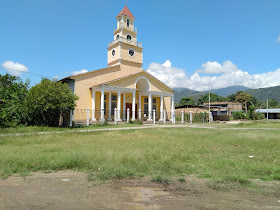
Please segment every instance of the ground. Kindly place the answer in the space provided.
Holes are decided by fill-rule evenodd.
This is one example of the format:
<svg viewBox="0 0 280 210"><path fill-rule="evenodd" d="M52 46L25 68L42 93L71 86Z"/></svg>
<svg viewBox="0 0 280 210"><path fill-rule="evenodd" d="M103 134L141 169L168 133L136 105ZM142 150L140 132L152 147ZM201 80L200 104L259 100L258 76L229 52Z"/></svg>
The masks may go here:
<svg viewBox="0 0 280 210"><path fill-rule="evenodd" d="M30 176L24 178L13 176L5 180L0 180L0 209L160 209L238 209L280 209L280 193L269 196L252 192L246 189L229 191L218 191L208 188L205 179L199 179L192 175L186 177L186 183L174 182L167 185L151 182L149 178L116 180L96 186L87 181L87 173L68 171L60 171L55 173L34 173ZM280 182L274 182L274 185L280 185Z"/></svg>
<svg viewBox="0 0 280 210"><path fill-rule="evenodd" d="M262 122L230 124L200 124L168 127L160 126L145 126L126 128L110 127L94 127L87 131L71 129L56 130L41 128L0 129L0 191L0 209L151 209L258 209L280 209L280 144L279 140L280 128L280 122ZM48 131L41 133L37 131Z"/></svg>

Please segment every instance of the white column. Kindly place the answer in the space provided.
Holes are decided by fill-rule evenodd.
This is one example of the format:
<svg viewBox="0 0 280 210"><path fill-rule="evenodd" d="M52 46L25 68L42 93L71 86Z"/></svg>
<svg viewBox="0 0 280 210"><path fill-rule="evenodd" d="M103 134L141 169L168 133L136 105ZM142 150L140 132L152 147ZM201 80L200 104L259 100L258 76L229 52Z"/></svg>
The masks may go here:
<svg viewBox="0 0 280 210"><path fill-rule="evenodd" d="M121 103L121 91L118 91L117 107L117 119L118 121L122 121L120 118Z"/></svg>
<svg viewBox="0 0 280 210"><path fill-rule="evenodd" d="M95 99L96 91L92 90L92 121L96 121L95 114Z"/></svg>
<svg viewBox="0 0 280 210"><path fill-rule="evenodd" d="M164 110L164 119L163 120L165 125L166 123L166 110Z"/></svg>
<svg viewBox="0 0 280 210"><path fill-rule="evenodd" d="M171 117L172 123L175 123L175 116L174 103L174 96L171 96Z"/></svg>
<svg viewBox="0 0 280 210"><path fill-rule="evenodd" d="M108 112L108 120L111 121L112 120L111 117L112 113L111 112L111 97L112 95L110 91L109 93L109 99Z"/></svg>
<svg viewBox="0 0 280 210"><path fill-rule="evenodd" d="M116 126L117 122L117 117L116 119L117 113L117 108L114 108L114 123Z"/></svg>
<svg viewBox="0 0 280 210"><path fill-rule="evenodd" d="M160 117L159 121L163 121L163 95L161 95L160 109Z"/></svg>
<svg viewBox="0 0 280 210"><path fill-rule="evenodd" d="M126 95L124 92L123 97L123 121L127 120L126 119Z"/></svg>
<svg viewBox="0 0 280 210"><path fill-rule="evenodd" d="M148 117L147 121L152 121L152 94L149 94L148 103Z"/></svg>
<svg viewBox="0 0 280 210"><path fill-rule="evenodd" d="M141 120L141 109L139 109L138 112L138 119Z"/></svg>
<svg viewBox="0 0 280 210"><path fill-rule="evenodd" d="M138 106L139 114L138 119L141 120L141 95L139 95L139 99L138 104L139 108ZM138 92L138 94L139 94L139 93Z"/></svg>
<svg viewBox="0 0 280 210"><path fill-rule="evenodd" d="M127 110L127 123L129 123L130 113L129 107Z"/></svg>
<svg viewBox="0 0 280 210"><path fill-rule="evenodd" d="M154 108L153 113L153 124L156 124L156 118L155 120L156 116L156 110Z"/></svg>
<svg viewBox="0 0 280 210"><path fill-rule="evenodd" d="M100 101L101 105L100 103L101 115L100 113L101 117L100 115L100 121L104 122L102 121L104 121L104 87L102 87L101 90L101 103Z"/></svg>
<svg viewBox="0 0 280 210"><path fill-rule="evenodd" d="M136 93L134 90L133 94L133 98L132 107L132 121L136 120L135 119L135 108L136 96L135 98Z"/></svg>

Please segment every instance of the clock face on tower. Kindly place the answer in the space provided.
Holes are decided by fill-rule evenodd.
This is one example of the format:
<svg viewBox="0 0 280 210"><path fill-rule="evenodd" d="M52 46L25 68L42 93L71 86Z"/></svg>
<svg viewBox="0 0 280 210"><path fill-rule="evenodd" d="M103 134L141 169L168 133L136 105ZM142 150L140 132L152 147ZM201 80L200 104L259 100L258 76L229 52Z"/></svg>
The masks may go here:
<svg viewBox="0 0 280 210"><path fill-rule="evenodd" d="M130 57L134 57L135 53L136 52L132 49L130 49L129 52Z"/></svg>

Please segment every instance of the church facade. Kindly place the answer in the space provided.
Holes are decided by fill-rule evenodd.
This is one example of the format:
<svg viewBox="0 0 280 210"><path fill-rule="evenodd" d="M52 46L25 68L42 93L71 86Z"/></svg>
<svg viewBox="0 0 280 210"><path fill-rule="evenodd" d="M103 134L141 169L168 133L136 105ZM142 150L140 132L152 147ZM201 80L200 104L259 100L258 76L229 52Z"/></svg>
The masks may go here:
<svg viewBox="0 0 280 210"><path fill-rule="evenodd" d="M93 122L97 121L112 120L122 121L127 119L127 109L130 109L130 119L134 120L139 119L148 121L152 121L153 115L153 110L156 110L156 119L162 121L164 116L164 109L168 120L173 119L174 107L174 91L169 87L150 74L143 70L143 45L137 41L137 29L134 24L135 19L133 15L126 5L117 17L117 27L114 31L114 40L108 46L108 67L78 75L65 78L61 81L67 82L79 99L76 103L76 109L74 112L74 119L78 117L78 110L84 110L90 107L90 118ZM114 112L116 107L117 113Z"/></svg>

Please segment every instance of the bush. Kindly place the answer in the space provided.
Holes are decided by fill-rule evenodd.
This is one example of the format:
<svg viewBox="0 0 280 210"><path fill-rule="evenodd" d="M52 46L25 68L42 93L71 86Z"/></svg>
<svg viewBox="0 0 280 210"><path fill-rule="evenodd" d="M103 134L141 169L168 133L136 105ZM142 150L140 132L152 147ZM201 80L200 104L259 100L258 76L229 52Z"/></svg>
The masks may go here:
<svg viewBox="0 0 280 210"><path fill-rule="evenodd" d="M193 117L193 122L205 122L207 120L208 114L209 113L205 113L201 112L197 114L194 114Z"/></svg>
<svg viewBox="0 0 280 210"><path fill-rule="evenodd" d="M43 125L55 127L59 127L59 121L61 116L65 114L65 116L72 110L73 110L75 106L75 102L78 98L71 90L68 85L63 83L59 82L52 81L48 79L43 79L39 84L32 87L28 93L25 99L24 104L24 108L28 116L28 124L33 125Z"/></svg>
<svg viewBox="0 0 280 210"><path fill-rule="evenodd" d="M129 124L143 124L143 120L138 119L133 121L133 120L130 119L129 122Z"/></svg>
<svg viewBox="0 0 280 210"><path fill-rule="evenodd" d="M25 83L21 81L19 77L12 76L8 74L2 76L0 73L0 127L15 127L20 124L24 123L25 119L25 114L23 111L23 107L22 105L27 94L29 86L29 82L28 79Z"/></svg>
<svg viewBox="0 0 280 210"><path fill-rule="evenodd" d="M244 113L245 112L239 111L236 111L232 112L232 113L234 120L242 119L246 119L246 117Z"/></svg>
<svg viewBox="0 0 280 210"><path fill-rule="evenodd" d="M190 120L190 114L184 114L184 120L185 122L189 122ZM182 119L181 114L177 116L176 116L175 120L177 121L181 121L181 117Z"/></svg>
<svg viewBox="0 0 280 210"><path fill-rule="evenodd" d="M254 119L256 120L260 120L265 118L265 115L264 114L259 112L255 112L254 115Z"/></svg>

